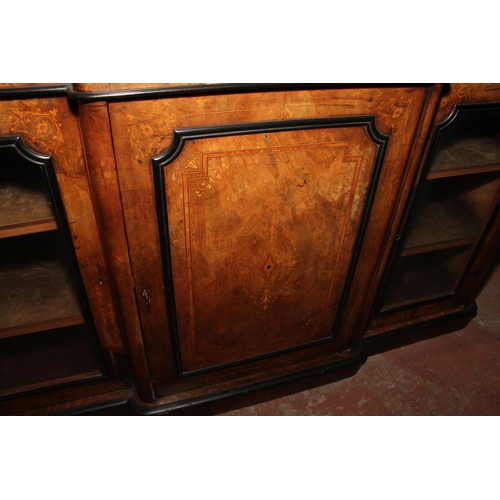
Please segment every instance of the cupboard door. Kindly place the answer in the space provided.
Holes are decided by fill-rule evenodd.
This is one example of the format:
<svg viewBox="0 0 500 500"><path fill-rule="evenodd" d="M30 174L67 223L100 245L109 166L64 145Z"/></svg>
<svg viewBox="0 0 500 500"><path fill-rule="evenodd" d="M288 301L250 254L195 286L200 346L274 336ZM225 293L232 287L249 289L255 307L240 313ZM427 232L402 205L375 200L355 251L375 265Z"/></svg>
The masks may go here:
<svg viewBox="0 0 500 500"><path fill-rule="evenodd" d="M254 125L177 130L171 147L165 154L153 160L163 254L163 268L168 290L167 296L175 339L180 373L187 373L305 346L334 339L357 253L369 207L367 201L375 188L387 138L376 131L372 121L333 120L270 122Z"/></svg>
<svg viewBox="0 0 500 500"><path fill-rule="evenodd" d="M388 282L380 310L387 312L441 299L451 298L458 307L469 292L462 285L499 208L500 190L500 105L494 104L469 104L457 105L449 117L437 125L428 156L425 178L421 185L417 201L412 216L402 240L400 253Z"/></svg>
<svg viewBox="0 0 500 500"><path fill-rule="evenodd" d="M406 191L407 168L417 168L413 155L420 152L414 140L430 90L426 88L384 88L232 93L108 103L130 258L152 382L157 398L221 383L229 389L233 380L243 377L263 380L271 371L279 375L303 362L312 366L330 362L326 357L349 357L360 345L353 332L360 338L366 300L373 301L384 246L402 184Z"/></svg>
<svg viewBox="0 0 500 500"><path fill-rule="evenodd" d="M0 396L8 395L83 380L102 377L104 371L103 359L73 248L50 157L34 153L19 136L0 137Z"/></svg>

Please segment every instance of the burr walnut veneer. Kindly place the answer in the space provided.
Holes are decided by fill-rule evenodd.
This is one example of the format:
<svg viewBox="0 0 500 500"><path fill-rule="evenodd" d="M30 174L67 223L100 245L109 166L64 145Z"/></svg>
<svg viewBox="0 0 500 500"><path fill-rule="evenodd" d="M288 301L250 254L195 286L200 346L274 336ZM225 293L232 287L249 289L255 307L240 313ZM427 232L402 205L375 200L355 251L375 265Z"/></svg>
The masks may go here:
<svg viewBox="0 0 500 500"><path fill-rule="evenodd" d="M500 158L499 87L492 85L161 85L75 84L0 87L0 152L5 150L0 170L46 172L31 191L6 174L2 208L11 218L30 209L47 188L47 202L56 212L35 222L0 222L0 251L20 254L0 277L7 306L20 311L16 326L0 324L0 353L5 386L0 411L5 414L83 413L125 402L131 414L215 413L355 374L370 353L462 327L475 315L474 297L499 247L498 214ZM28 297L35 286L27 274L56 256L48 240L60 232L62 261L67 263L65 295L41 289L56 304L76 304L69 313L43 313L74 320L53 319L41 329L33 327L34 311L45 299L24 305L10 291L18 288ZM63 360L74 370L47 376ZM435 167L436 158L453 157L449 167ZM432 269L450 272L446 279ZM34 362L42 367L31 376Z"/></svg>

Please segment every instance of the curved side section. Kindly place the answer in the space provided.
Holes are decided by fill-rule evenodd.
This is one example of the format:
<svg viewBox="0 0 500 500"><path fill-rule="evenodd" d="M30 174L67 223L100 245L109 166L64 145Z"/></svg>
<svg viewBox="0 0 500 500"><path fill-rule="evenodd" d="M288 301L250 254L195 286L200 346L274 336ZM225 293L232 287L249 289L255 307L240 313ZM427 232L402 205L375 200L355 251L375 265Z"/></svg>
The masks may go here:
<svg viewBox="0 0 500 500"><path fill-rule="evenodd" d="M405 227L401 233L399 241L399 247L380 294L375 316L382 316L391 314L395 312L430 303L437 300L449 300L458 296L471 266L493 222L494 218L500 209L500 201L491 212L489 222L482 228L482 235L473 253L469 256L467 264L453 290L442 294L436 297L416 300L407 304L384 309L384 301L390 286L396 275L396 266L401 257L405 241L408 236L417 216L418 208L427 183L429 174L432 173L434 159L439 150L449 137L448 133L457 131L449 128L455 126L459 131L462 124L469 119L474 119L474 114L483 112L488 113L492 112L496 114L500 112L500 102L492 103L455 104L446 118L434 126L431 137L428 150L425 157L419 182L414 195ZM482 123L476 117L476 125Z"/></svg>

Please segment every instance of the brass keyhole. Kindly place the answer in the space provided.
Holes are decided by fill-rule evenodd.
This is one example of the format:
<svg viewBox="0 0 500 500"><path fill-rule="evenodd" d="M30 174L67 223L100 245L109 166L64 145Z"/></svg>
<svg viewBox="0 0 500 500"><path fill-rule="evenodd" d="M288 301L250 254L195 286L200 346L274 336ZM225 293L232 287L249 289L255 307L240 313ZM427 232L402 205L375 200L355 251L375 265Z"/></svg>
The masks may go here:
<svg viewBox="0 0 500 500"><path fill-rule="evenodd" d="M148 295L147 289L145 288L143 288L142 291L142 295L144 298L146 302L147 310L150 311L151 304L151 300Z"/></svg>

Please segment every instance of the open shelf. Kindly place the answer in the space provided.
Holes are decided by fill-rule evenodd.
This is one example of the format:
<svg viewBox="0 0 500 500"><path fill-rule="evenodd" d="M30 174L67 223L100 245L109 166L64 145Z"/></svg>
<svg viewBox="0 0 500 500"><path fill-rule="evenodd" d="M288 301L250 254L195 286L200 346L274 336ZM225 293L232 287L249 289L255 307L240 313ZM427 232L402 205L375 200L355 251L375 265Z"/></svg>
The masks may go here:
<svg viewBox="0 0 500 500"><path fill-rule="evenodd" d="M480 227L479 221L473 216L458 206L451 200L447 199L428 202L422 205L417 213L411 230L407 238L401 255L404 256L472 243Z"/></svg>
<svg viewBox="0 0 500 500"><path fill-rule="evenodd" d="M0 340L0 396L27 391L94 378L102 375L85 325L69 327Z"/></svg>
<svg viewBox="0 0 500 500"><path fill-rule="evenodd" d="M407 219L408 230L404 231L399 254L391 265L380 312L409 307L413 307L461 292L458 288L470 260L481 243L483 235L496 212L500 197L500 108L498 104L488 105L475 105L457 105L446 119L436 125L429 152L432 156L426 160L426 176L418 188L418 198Z"/></svg>
<svg viewBox="0 0 500 500"><path fill-rule="evenodd" d="M77 294L72 283L72 278L58 238L58 232L22 236L4 241L1 247L0 256L0 338L7 337L83 323L84 319L81 312Z"/></svg>
<svg viewBox="0 0 500 500"><path fill-rule="evenodd" d="M482 136L477 137L466 137L458 139L445 147L436 152L431 168L428 179L440 178L448 176L464 175L476 173L500 170L500 144L492 138Z"/></svg>
<svg viewBox="0 0 500 500"><path fill-rule="evenodd" d="M66 316L59 318L55 318L27 323L14 325L9 327L4 327L0 328L0 339L4 338L49 330L53 329L82 324L84 323L84 317L80 314L70 316Z"/></svg>
<svg viewBox="0 0 500 500"><path fill-rule="evenodd" d="M57 229L57 225L53 215L53 211L48 194L38 179L32 175L21 174L11 170L3 171L7 168L3 166L0 187L0 238L9 237Z"/></svg>
<svg viewBox="0 0 500 500"><path fill-rule="evenodd" d="M27 234L32 234L40 232L52 231L57 229L57 224L54 219L42 219L40 220L0 226L0 239L10 237L19 236Z"/></svg>
<svg viewBox="0 0 500 500"><path fill-rule="evenodd" d="M390 286L385 297L382 311L398 308L448 295L454 292L467 263L471 248L471 244L444 249L427 254L415 254L401 258Z"/></svg>
<svg viewBox="0 0 500 500"><path fill-rule="evenodd" d="M0 398L43 389L103 377L102 358L96 341L93 321L84 312L88 314L83 283L76 265L76 255L70 245L72 236L67 233L67 225L61 218L64 214L50 158L34 152L18 137L8 137L0 140Z"/></svg>
<svg viewBox="0 0 500 500"><path fill-rule="evenodd" d="M491 172L479 173L469 178L462 177L427 180L424 186L416 212L401 255L405 256L473 243L481 230L481 223L488 214L500 189L500 172Z"/></svg>

